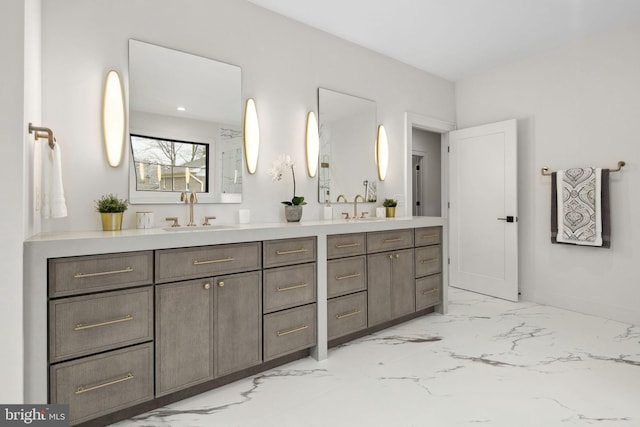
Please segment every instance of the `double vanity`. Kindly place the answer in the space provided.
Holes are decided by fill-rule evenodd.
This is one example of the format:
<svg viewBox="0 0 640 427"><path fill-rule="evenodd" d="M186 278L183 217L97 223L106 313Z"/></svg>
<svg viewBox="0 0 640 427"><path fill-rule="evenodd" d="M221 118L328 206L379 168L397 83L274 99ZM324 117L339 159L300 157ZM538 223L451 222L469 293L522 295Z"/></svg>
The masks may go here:
<svg viewBox="0 0 640 427"><path fill-rule="evenodd" d="M40 234L25 242L25 401L70 404L71 424L102 425L164 405L308 355L320 361L327 358L328 348L433 311L446 312L446 238L446 224L442 218L418 217L363 221L317 221L281 224L244 224L215 229L172 231L158 229Z"/></svg>

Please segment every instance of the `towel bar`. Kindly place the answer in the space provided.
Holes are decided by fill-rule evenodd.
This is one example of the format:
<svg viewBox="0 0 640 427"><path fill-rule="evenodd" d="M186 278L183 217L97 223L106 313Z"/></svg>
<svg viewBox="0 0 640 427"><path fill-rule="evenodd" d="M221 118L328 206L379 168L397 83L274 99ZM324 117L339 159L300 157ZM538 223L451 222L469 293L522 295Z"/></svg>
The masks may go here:
<svg viewBox="0 0 640 427"><path fill-rule="evenodd" d="M620 172L625 165L626 165L626 161L619 161L618 163L618 167L614 169L610 169L610 172ZM545 176L549 176L553 173L549 171L548 167L542 167L541 170L541 175Z"/></svg>
<svg viewBox="0 0 640 427"><path fill-rule="evenodd" d="M53 149L55 144L55 140L53 132L50 128L33 126L30 122L28 128L30 134L35 133L35 140L46 138L51 149Z"/></svg>

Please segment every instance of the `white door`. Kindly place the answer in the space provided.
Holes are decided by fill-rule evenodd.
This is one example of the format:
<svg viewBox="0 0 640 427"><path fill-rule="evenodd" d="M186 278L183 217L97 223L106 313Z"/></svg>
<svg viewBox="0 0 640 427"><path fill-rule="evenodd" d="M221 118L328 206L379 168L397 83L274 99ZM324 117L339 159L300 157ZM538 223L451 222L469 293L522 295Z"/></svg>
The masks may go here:
<svg viewBox="0 0 640 427"><path fill-rule="evenodd" d="M454 131L449 133L450 190L450 285L456 287L512 301L518 300L518 245L517 200L517 150L516 119Z"/></svg>

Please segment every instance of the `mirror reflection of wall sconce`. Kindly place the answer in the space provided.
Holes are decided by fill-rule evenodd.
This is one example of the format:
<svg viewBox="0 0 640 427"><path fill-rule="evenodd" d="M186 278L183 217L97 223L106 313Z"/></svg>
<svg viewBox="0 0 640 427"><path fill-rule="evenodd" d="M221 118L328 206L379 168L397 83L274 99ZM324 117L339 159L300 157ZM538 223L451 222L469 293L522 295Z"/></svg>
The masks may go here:
<svg viewBox="0 0 640 427"><path fill-rule="evenodd" d="M249 173L253 174L256 172L259 149L259 123L254 99L250 98L246 101L244 120L244 148L246 164Z"/></svg>
<svg viewBox="0 0 640 427"><path fill-rule="evenodd" d="M103 137L109 166L116 167L120 164L123 152L125 132L125 113L124 100L121 81L118 71L110 70L107 74L104 87L102 117L102 123Z"/></svg>
<svg viewBox="0 0 640 427"><path fill-rule="evenodd" d="M378 128L378 132L376 144L376 161L378 172L379 179L383 181L386 177L389 160L389 151L387 135L384 126L380 125Z"/></svg>
<svg viewBox="0 0 640 427"><path fill-rule="evenodd" d="M318 125L315 113L312 111L307 114L306 133L306 150L307 168L309 177L314 177L316 174L318 166L319 152L319 132Z"/></svg>

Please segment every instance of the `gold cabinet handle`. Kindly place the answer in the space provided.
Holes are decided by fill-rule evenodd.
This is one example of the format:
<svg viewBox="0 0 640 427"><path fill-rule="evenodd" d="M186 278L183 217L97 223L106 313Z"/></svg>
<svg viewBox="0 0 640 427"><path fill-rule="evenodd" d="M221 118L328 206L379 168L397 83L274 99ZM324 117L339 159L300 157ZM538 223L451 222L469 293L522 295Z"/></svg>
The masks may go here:
<svg viewBox="0 0 640 427"><path fill-rule="evenodd" d="M132 315L126 315L125 317L108 321L92 324L85 325L83 324L77 324L75 328L74 327L74 331L78 331L103 326L134 320Z"/></svg>
<svg viewBox="0 0 640 427"><path fill-rule="evenodd" d="M307 325L303 325L292 329L281 331L277 331L276 333L278 337L301 331L307 329L308 327Z"/></svg>
<svg viewBox="0 0 640 427"><path fill-rule="evenodd" d="M436 292L438 292L441 290L438 288L433 288L435 289L427 290L422 291L422 294L425 295Z"/></svg>
<svg viewBox="0 0 640 427"><path fill-rule="evenodd" d="M428 259L422 260L421 259L420 264L427 264L439 261L439 258L431 258L433 259Z"/></svg>
<svg viewBox="0 0 640 427"><path fill-rule="evenodd" d="M301 283L301 284L284 287L277 287L277 292L281 292L291 290L307 287L309 285L306 283Z"/></svg>
<svg viewBox="0 0 640 427"><path fill-rule="evenodd" d="M421 235L421 238L431 238L436 237L439 235L436 233L432 234L427 234Z"/></svg>
<svg viewBox="0 0 640 427"><path fill-rule="evenodd" d="M338 248L348 248L361 246L361 244L359 243L352 243L348 244L336 244L335 247Z"/></svg>
<svg viewBox="0 0 640 427"><path fill-rule="evenodd" d="M81 385L76 389L75 394L77 395L98 389L112 385L122 382L130 380L134 378L133 374L129 372L124 377L100 384L95 385L86 387Z"/></svg>
<svg viewBox="0 0 640 427"><path fill-rule="evenodd" d="M401 238L393 238L391 239L386 239L382 242L385 243L389 243L400 242L404 240Z"/></svg>
<svg viewBox="0 0 640 427"><path fill-rule="evenodd" d="M235 259L232 257L227 257L227 258L212 260L201 261L195 260L193 261L193 265L201 265L219 263L234 261Z"/></svg>
<svg viewBox="0 0 640 427"><path fill-rule="evenodd" d="M129 266L124 269L120 270L109 271L92 273L75 273L74 278L78 279L83 278L94 277L108 275L124 273L133 272L133 268Z"/></svg>
<svg viewBox="0 0 640 427"><path fill-rule="evenodd" d="M224 287L225 285L224 281L219 281L218 284L219 287Z"/></svg>
<svg viewBox="0 0 640 427"><path fill-rule="evenodd" d="M395 258L397 259L401 256L399 254L395 254Z"/></svg>
<svg viewBox="0 0 640 427"><path fill-rule="evenodd" d="M345 318L361 313L361 310L359 309L354 309L350 311L345 313L339 314L334 317L337 319L341 319Z"/></svg>
<svg viewBox="0 0 640 427"><path fill-rule="evenodd" d="M211 288L211 284L209 283L205 283L203 286L203 287L205 290L209 290Z"/></svg>
<svg viewBox="0 0 640 427"><path fill-rule="evenodd" d="M338 280L342 280L359 277L361 276L361 273L355 273L351 274L343 276L335 276L335 279Z"/></svg>
<svg viewBox="0 0 640 427"><path fill-rule="evenodd" d="M393 257L392 253L391 255L390 253L388 256L389 259L392 259Z"/></svg>
<svg viewBox="0 0 640 427"><path fill-rule="evenodd" d="M308 249L304 248L301 248L301 249L285 251L282 251L276 250L276 254L279 255L283 255L301 253L308 252Z"/></svg>

